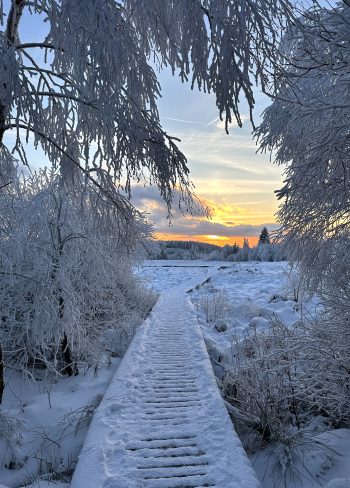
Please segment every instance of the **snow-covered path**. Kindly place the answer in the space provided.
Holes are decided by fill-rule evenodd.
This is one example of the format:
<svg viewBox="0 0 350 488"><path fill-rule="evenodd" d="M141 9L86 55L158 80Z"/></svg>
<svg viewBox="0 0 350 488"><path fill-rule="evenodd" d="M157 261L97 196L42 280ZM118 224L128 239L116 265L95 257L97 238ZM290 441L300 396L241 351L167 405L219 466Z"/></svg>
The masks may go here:
<svg viewBox="0 0 350 488"><path fill-rule="evenodd" d="M202 487L235 488L257 488L259 483L237 436L221 399L212 370L194 308L186 294L187 290L208 277L207 270L194 275L192 280L162 293L151 315L136 335L94 417L72 481L71 488L179 488Z"/></svg>

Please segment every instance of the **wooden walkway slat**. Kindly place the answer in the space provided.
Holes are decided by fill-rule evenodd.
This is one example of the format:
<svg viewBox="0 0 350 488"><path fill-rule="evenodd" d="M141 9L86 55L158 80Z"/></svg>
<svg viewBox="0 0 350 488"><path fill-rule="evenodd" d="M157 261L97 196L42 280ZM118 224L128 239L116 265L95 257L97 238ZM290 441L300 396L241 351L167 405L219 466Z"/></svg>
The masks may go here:
<svg viewBox="0 0 350 488"><path fill-rule="evenodd" d="M137 333L94 417L72 481L71 488L195 488L206 487L229 488L259 488L259 483L231 423L218 390L195 311L186 293L191 284L186 284L163 293L149 318Z"/></svg>

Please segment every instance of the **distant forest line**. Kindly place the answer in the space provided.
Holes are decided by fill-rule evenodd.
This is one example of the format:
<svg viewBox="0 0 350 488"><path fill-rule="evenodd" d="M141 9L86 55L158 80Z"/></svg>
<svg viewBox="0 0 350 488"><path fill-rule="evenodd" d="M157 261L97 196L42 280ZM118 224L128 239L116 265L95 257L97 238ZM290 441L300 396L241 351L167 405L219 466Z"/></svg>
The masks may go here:
<svg viewBox="0 0 350 488"><path fill-rule="evenodd" d="M200 259L209 260L240 261L279 261L286 260L287 258L282 245L271 241L267 229L263 228L256 246L250 247L248 240L246 239L241 247L237 244L221 246L192 240L184 241L176 240L156 241L156 245L151 250L149 256L152 259L157 259L164 260L169 259L192 260Z"/></svg>

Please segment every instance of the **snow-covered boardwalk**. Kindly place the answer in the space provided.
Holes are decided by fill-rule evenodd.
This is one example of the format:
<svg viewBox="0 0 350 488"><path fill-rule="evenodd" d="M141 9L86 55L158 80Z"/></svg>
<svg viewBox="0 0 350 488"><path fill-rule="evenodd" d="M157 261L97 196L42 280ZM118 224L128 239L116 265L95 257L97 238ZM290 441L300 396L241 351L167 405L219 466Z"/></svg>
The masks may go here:
<svg viewBox="0 0 350 488"><path fill-rule="evenodd" d="M259 484L229 418L220 396L195 312L185 291L195 284L195 280L162 293L154 311L136 335L94 417L73 478L71 488L175 488L206 487L231 488L257 488Z"/></svg>

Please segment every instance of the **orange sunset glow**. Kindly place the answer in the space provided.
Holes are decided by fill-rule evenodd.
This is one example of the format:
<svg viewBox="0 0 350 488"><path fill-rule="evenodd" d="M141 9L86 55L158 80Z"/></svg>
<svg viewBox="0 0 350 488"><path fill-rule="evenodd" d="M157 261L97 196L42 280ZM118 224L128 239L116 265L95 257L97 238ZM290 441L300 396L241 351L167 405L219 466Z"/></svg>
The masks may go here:
<svg viewBox="0 0 350 488"><path fill-rule="evenodd" d="M260 222L270 222L272 226L266 225L270 230L274 223L274 217L275 205L263 205L259 202L253 202L251 194L248 201L242 201L239 205L229 202L232 197L223 195L210 195L210 198L200 197L201 202L210 209L210 218L208 219L200 215L192 215L188 214L175 216L170 225L167 221L162 225L156 225L155 230L155 239L164 240L195 241L213 244L221 246L236 244L241 247L245 238L247 239L251 248L257 244L260 233L263 226ZM151 201L148 208L151 214L161 209L162 204L157 201ZM206 185L207 192L216 185L213 181Z"/></svg>
<svg viewBox="0 0 350 488"><path fill-rule="evenodd" d="M244 237L242 236L229 236L207 235L197 235L187 236L189 235L176 234L156 233L155 235L156 239L161 240L165 240L194 241L207 243L212 244L219 246L231 245L236 244L241 247L243 245ZM252 247L256 245L258 241L258 237L247 237L250 246Z"/></svg>

